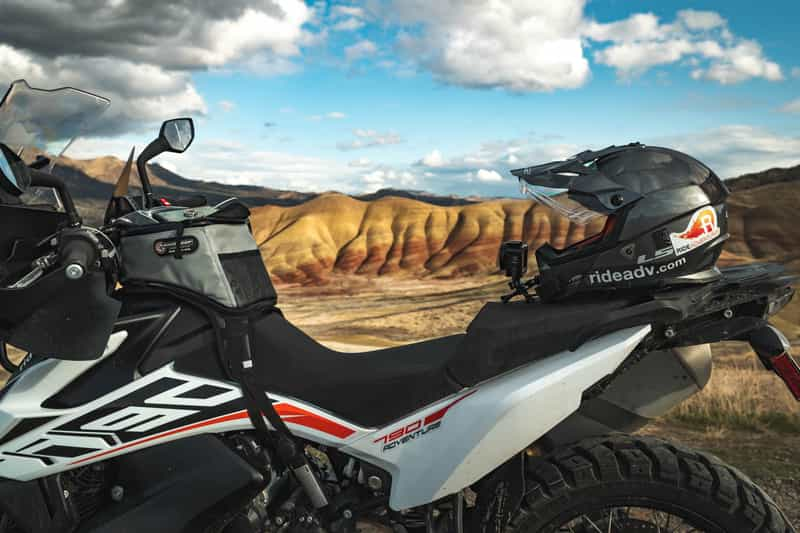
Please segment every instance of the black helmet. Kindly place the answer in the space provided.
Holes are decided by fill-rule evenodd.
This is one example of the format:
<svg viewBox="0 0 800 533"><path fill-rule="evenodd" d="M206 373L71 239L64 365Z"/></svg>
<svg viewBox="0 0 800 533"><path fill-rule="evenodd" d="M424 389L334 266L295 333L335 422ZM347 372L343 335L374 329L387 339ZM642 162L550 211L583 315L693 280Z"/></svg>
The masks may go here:
<svg viewBox="0 0 800 533"><path fill-rule="evenodd" d="M570 219L572 223L595 227L600 232L561 250L547 243L536 251L540 279L537 291L544 300L553 300L587 290L621 290L651 289L678 283L695 283L715 279L718 274L715 264L728 237L725 201L729 191L718 177L706 166L689 156L674 150L635 143L625 146L614 146L598 151L586 151L564 160L511 171L520 180L524 190L536 200Z"/></svg>

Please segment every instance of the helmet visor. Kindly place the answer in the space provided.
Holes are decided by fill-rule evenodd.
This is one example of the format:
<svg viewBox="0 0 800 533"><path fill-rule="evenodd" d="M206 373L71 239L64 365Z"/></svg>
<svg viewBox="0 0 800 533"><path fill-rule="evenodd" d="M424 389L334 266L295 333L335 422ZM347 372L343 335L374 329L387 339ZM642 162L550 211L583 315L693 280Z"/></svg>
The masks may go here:
<svg viewBox="0 0 800 533"><path fill-rule="evenodd" d="M557 214L567 218L572 222L581 225L587 225L598 219L605 219L606 215L602 213L592 210L569 198L566 189L558 189L532 185L521 179L520 184L522 193L531 198L538 203L553 210Z"/></svg>

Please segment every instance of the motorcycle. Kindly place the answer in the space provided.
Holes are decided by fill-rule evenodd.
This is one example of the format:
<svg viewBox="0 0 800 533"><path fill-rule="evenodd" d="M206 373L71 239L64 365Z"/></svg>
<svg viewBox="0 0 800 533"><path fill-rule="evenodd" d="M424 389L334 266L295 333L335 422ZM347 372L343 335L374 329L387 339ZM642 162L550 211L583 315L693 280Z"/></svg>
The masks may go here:
<svg viewBox="0 0 800 533"><path fill-rule="evenodd" d="M779 265L759 264L721 269L714 278L665 287L634 299L592 296L555 303L530 295L536 280L525 280L528 247L518 241L505 244L500 258L515 293L485 306L463 334L360 354L338 353L319 344L284 319L249 225L247 206L233 199L209 207L202 197L163 198L151 187L146 162L163 152L185 152L196 135L192 119L170 119L136 160L142 194L131 189L132 158L121 173L100 228L84 226L65 181L51 172L55 160L83 128L106 109L109 100L71 88L43 92L18 80L0 103L0 258L0 361L12 374L0 394L0 532L352 532L359 530L442 533L521 531L622 532L637 531L794 532L775 503L743 474L709 454L630 433L702 389L711 375L710 343L729 340L749 341L765 366L780 376L800 400L800 373L783 335L766 321L792 299L794 280ZM8 358L5 342L29 352L18 366Z"/></svg>

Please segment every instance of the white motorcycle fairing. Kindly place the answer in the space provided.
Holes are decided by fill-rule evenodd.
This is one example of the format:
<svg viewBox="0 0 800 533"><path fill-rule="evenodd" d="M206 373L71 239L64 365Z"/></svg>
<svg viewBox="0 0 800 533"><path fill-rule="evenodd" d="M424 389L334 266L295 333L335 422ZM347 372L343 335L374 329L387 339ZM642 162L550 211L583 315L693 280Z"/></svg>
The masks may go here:
<svg viewBox="0 0 800 533"><path fill-rule="evenodd" d="M651 330L650 326L641 326L612 333L584 344L578 350L557 353L462 391L381 428L362 428L299 400L271 394L277 412L297 437L329 446L386 470L392 477L390 507L398 510L422 505L464 489L506 461L578 409L584 391L617 368ZM238 386L232 383L196 377L174 371L171 363L85 405L66 409L46 409L41 404L101 360L81 362L48 359L32 365L8 385L0 401L0 477L22 481L32 480L174 440L204 433L220 433L252 429ZM113 335L103 358L108 357L125 342L125 331Z"/></svg>
<svg viewBox="0 0 800 533"><path fill-rule="evenodd" d="M584 391L617 368L652 329L647 325L621 330L586 343L577 350L560 352L472 387L345 446L342 451L385 469L393 476L389 507L398 510L419 506L457 492L474 483L535 441L579 408Z"/></svg>

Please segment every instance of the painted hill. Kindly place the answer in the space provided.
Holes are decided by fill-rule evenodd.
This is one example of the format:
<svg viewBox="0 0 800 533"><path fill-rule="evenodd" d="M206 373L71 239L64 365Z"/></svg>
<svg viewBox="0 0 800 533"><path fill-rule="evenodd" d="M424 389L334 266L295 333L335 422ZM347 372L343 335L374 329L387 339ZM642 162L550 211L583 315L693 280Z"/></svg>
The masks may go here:
<svg viewBox="0 0 800 533"><path fill-rule="evenodd" d="M366 202L338 194L327 194L297 206L286 208L267 206L254 209L252 219L254 230L265 260L273 277L285 282L319 283L337 274L390 275L451 277L458 275L485 273L495 270L499 244L505 240L521 238L537 246L548 240L555 243L574 242L585 237L585 227L571 225L540 206L524 200L496 200L461 206L438 206L404 198L388 197ZM590 233L598 232L601 227L594 227Z"/></svg>

